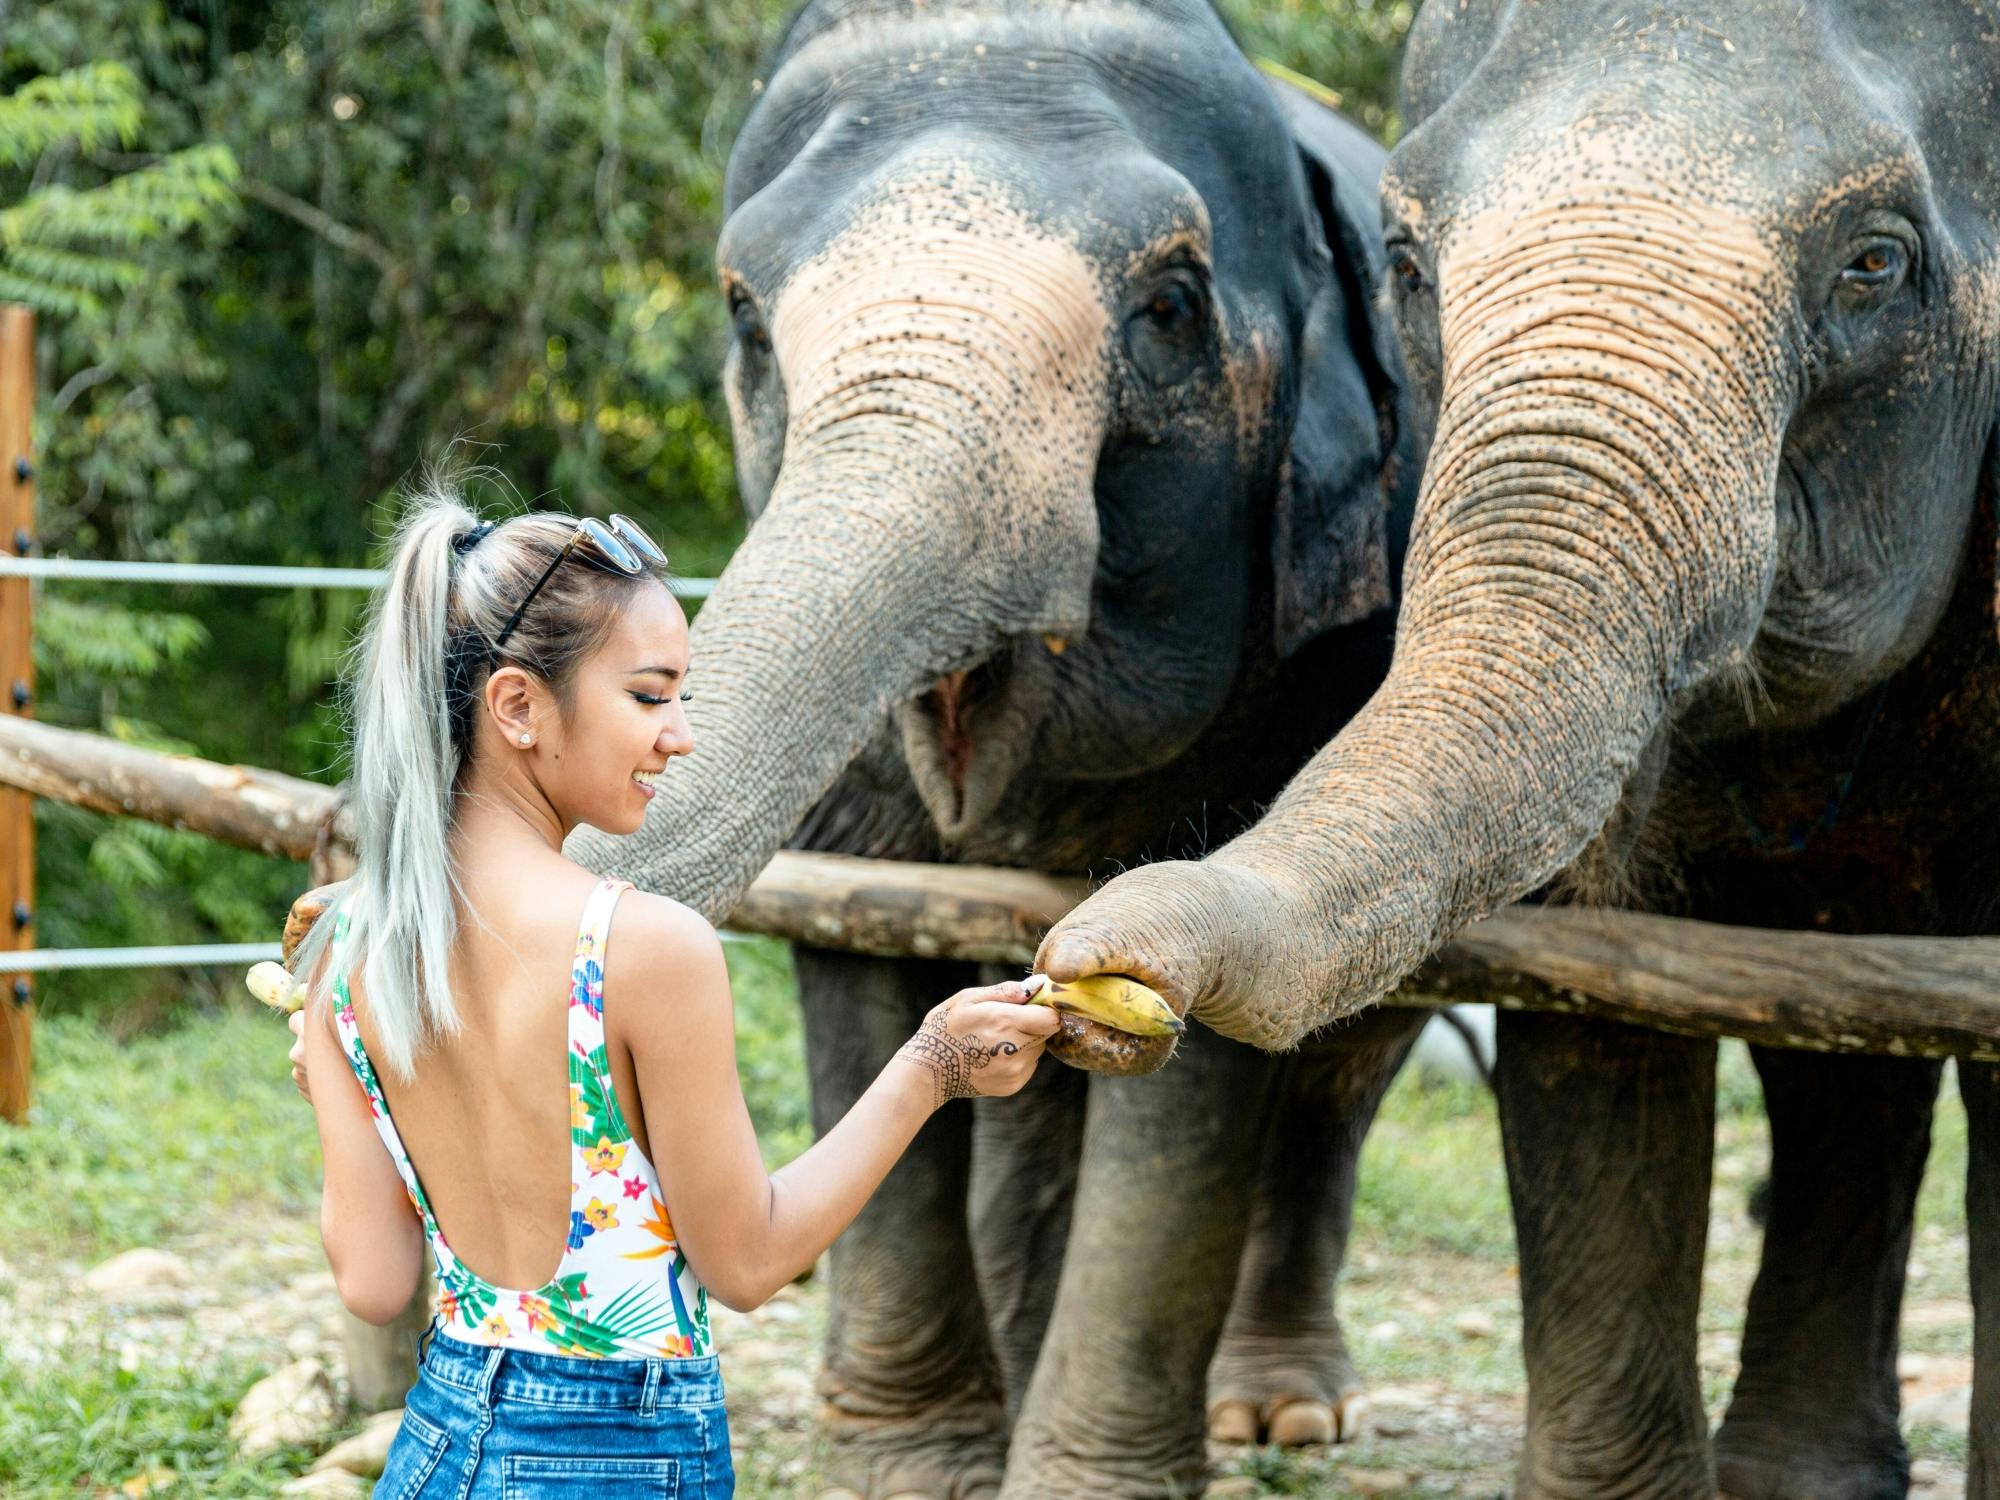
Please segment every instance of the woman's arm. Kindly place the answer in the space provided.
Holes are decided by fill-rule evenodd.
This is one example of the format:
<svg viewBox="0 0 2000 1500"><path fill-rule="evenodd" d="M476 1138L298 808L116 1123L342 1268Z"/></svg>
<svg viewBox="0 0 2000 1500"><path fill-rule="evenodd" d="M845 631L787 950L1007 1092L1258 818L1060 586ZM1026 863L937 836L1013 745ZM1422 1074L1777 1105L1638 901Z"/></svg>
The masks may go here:
<svg viewBox="0 0 2000 1500"><path fill-rule="evenodd" d="M1019 983L964 991L940 1007L833 1129L791 1163L767 1175L738 1082L732 1000L720 942L700 916L669 901L632 892L619 904L607 955L606 995L632 1052L650 1144L676 1237L702 1283L726 1305L741 1311L756 1307L806 1269L853 1219L931 1114L946 1099L962 1093L1008 1094L1025 1084L1059 1018L1045 1007L1027 1006Z"/></svg>
<svg viewBox="0 0 2000 1500"><path fill-rule="evenodd" d="M301 1036L305 1065L315 1085L310 1095L324 1159L320 1233L341 1300L355 1315L372 1324L387 1325L403 1312L417 1290L423 1267L425 1245L420 1223L389 1153L374 1127L368 1097L342 1055L327 1002L315 1001L307 1007Z"/></svg>

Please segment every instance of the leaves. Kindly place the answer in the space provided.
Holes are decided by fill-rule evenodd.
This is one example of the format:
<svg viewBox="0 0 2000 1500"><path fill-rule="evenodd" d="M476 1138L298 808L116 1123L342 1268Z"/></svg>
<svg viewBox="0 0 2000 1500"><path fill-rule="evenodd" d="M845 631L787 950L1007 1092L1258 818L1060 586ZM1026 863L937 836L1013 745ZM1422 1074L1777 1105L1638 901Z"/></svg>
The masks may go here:
<svg viewBox="0 0 2000 1500"><path fill-rule="evenodd" d="M142 168L83 189L62 180L36 187L0 211L0 294L63 317L81 318L101 310L107 297L136 288L147 268L133 253L154 241L225 221L235 206L236 161L227 147L210 141L166 156ZM131 144L140 133L144 112L139 80L123 63L102 61L27 81L0 102L0 161L18 167L37 165L44 156Z"/></svg>
<svg viewBox="0 0 2000 1500"><path fill-rule="evenodd" d="M34 619L36 672L43 676L79 673L109 676L152 674L167 665L188 659L209 641L209 631L202 621L190 615L166 611L141 612L108 602L83 600L59 594L46 594L37 601Z"/></svg>
<svg viewBox="0 0 2000 1500"><path fill-rule="evenodd" d="M130 69L117 61L100 61L29 81L0 102L0 161L15 166L29 165L45 152L61 144L88 150L131 142L138 134L143 112L140 84Z"/></svg>

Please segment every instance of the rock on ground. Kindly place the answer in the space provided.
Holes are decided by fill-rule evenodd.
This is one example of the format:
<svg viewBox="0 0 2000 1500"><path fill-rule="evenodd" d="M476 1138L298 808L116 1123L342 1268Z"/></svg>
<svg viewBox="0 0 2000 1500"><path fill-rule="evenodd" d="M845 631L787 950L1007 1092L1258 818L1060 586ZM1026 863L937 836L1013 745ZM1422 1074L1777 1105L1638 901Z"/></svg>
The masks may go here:
<svg viewBox="0 0 2000 1500"><path fill-rule="evenodd" d="M166 1251L141 1247L114 1256L92 1269L83 1279L84 1288L109 1304L134 1307L179 1302L194 1283L193 1271L181 1256Z"/></svg>
<svg viewBox="0 0 2000 1500"><path fill-rule="evenodd" d="M335 1392L326 1367L314 1357L288 1365L250 1387L229 1421L229 1433L244 1456L255 1456L288 1446L312 1444L337 1423Z"/></svg>
<svg viewBox="0 0 2000 1500"><path fill-rule="evenodd" d="M1343 1476L1347 1486L1361 1497L1382 1497L1400 1495L1409 1489L1412 1481L1408 1475L1400 1471L1367 1469L1348 1469Z"/></svg>

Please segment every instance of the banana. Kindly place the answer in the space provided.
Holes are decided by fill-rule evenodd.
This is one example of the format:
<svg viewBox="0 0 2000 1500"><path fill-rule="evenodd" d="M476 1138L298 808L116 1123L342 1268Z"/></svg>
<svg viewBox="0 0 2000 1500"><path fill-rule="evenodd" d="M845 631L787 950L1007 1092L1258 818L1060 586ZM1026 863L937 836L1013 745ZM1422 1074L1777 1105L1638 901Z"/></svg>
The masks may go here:
<svg viewBox="0 0 2000 1500"><path fill-rule="evenodd" d="M1043 974L1031 974L1026 981L1030 1004L1046 1004L1059 1011L1074 1014L1130 1034L1150 1037L1184 1033L1186 1023L1176 1015L1158 993L1126 975L1094 974L1074 982L1056 983Z"/></svg>
<svg viewBox="0 0 2000 1500"><path fill-rule="evenodd" d="M289 1014L299 1010L305 998L305 988L279 963L264 960L253 966L246 976L247 987L258 1000L280 1013Z"/></svg>

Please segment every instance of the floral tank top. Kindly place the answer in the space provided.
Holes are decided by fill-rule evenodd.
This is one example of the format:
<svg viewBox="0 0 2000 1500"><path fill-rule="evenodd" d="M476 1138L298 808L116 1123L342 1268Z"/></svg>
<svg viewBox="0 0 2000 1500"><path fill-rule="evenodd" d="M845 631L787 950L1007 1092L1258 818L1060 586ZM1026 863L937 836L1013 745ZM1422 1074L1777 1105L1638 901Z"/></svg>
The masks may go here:
<svg viewBox="0 0 2000 1500"><path fill-rule="evenodd" d="M344 967L334 982L336 1024L343 1051L370 1100L374 1122L419 1215L435 1264L443 1333L469 1343L583 1357L678 1358L704 1356L713 1350L705 1293L677 1245L654 1168L634 1140L614 1091L603 1026L603 956L615 901L630 884L606 878L593 891L584 909L571 972L567 1017L572 1189L566 1247L550 1281L532 1290L492 1285L460 1262L447 1244L397 1131L359 1033ZM346 936L345 914L336 918L335 942Z"/></svg>

